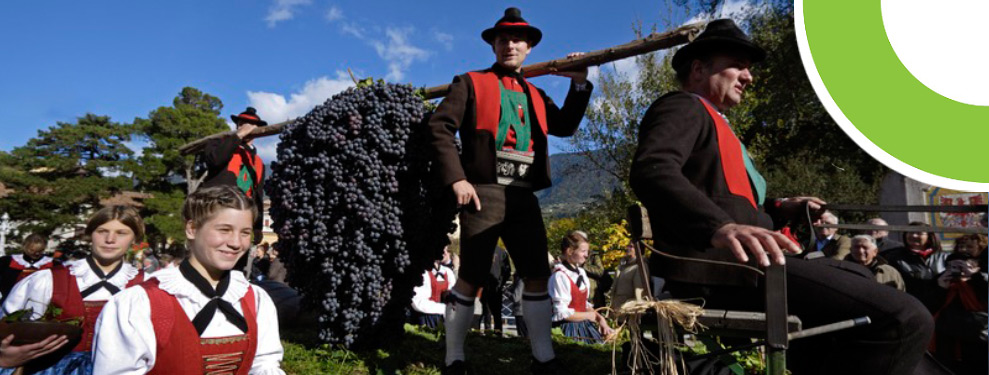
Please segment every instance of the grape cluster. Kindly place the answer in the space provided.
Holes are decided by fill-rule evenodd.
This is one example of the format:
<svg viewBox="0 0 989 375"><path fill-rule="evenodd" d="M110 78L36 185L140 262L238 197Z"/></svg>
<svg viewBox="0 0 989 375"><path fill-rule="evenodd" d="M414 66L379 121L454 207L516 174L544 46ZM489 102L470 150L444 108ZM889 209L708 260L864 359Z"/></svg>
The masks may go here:
<svg viewBox="0 0 989 375"><path fill-rule="evenodd" d="M272 176L265 190L271 199L272 227L280 238L276 245L284 262L289 266L289 282L301 291L307 304L319 311L319 337L324 342L353 348L374 347L401 335L405 312L411 301L413 288L421 282L421 275L441 254L453 229L454 203L450 189L438 186L432 177L425 106L412 87L379 82L341 92L285 128L280 137L277 161L272 163Z"/></svg>

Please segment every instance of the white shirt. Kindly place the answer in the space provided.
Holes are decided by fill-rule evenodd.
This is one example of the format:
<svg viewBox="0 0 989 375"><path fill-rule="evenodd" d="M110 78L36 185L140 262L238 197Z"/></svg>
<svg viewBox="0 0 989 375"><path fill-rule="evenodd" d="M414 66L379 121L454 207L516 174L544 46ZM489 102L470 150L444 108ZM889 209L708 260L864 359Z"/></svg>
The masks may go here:
<svg viewBox="0 0 989 375"><path fill-rule="evenodd" d="M15 254L11 256L13 261L18 263L27 268L32 267L38 268L53 261L53 258L48 256L44 256L33 264L24 259L24 254Z"/></svg>
<svg viewBox="0 0 989 375"><path fill-rule="evenodd" d="M573 315L576 311L569 307L572 300L571 291L571 279L575 284L578 277L582 276L584 281L578 290L587 293L589 286L589 280L583 267L577 267L577 272L573 272L569 270L561 264L557 264L554 268L548 287L549 293L553 303L553 321L562 321ZM587 303L587 311L593 311L593 306L588 296Z"/></svg>
<svg viewBox="0 0 989 375"><path fill-rule="evenodd" d="M157 343L152 322L149 298L144 288L132 288L119 293L106 304L97 322L93 352L94 365L93 374L109 375L128 374L147 374L155 365ZM240 300L251 287L254 291L257 310L257 323L258 331L256 353L249 375L285 375L279 366L284 352L280 341L276 308L264 289L250 285L241 272L230 272L230 285L221 298L225 301L230 302L237 311L243 314ZM178 268L168 268L155 273L152 277L159 280L159 288L175 297L190 321L194 318L209 301L193 284L182 276ZM241 335L242 331L228 321L225 315L218 312L202 334L201 338L210 338Z"/></svg>
<svg viewBox="0 0 989 375"><path fill-rule="evenodd" d="M5 316L16 311L28 308L33 310L35 319L45 313L53 295L53 277L50 268L34 272L16 284L7 298L3 305L2 315ZM74 276L79 290L83 291L102 280L94 273L85 259L64 263L69 270L70 275ZM123 291L127 283L137 275L139 270L127 263L123 263L121 269L107 281ZM105 301L111 298L112 294L105 288L101 288L95 292L83 298L84 301Z"/></svg>
<svg viewBox="0 0 989 375"><path fill-rule="evenodd" d="M435 302L429 299L432 295L432 289L430 272L432 269L423 272L423 283L414 289L414 295L412 301L412 306L414 310L424 314L437 314L441 315L445 314L446 304L441 302ZM453 287L456 281L456 277L452 269L441 265L440 272L445 276L448 283L448 289Z"/></svg>

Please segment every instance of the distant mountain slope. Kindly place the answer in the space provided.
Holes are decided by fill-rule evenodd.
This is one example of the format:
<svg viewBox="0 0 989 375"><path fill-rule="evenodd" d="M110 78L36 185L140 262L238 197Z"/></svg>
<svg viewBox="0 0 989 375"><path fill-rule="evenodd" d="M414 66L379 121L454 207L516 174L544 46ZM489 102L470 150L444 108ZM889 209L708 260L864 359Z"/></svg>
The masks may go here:
<svg viewBox="0 0 989 375"><path fill-rule="evenodd" d="M589 203L613 189L619 183L614 177L597 169L586 157L576 154L555 154L550 156L552 186L535 194L539 200L544 214L553 217L561 217L570 216L578 212Z"/></svg>

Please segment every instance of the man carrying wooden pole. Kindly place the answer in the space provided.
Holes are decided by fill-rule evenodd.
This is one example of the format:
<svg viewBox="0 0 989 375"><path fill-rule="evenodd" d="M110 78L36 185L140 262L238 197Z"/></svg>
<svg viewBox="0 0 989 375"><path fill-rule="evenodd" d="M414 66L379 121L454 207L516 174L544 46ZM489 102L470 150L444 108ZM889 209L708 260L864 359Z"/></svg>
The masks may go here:
<svg viewBox="0 0 989 375"><path fill-rule="evenodd" d="M446 354L444 374L466 374L464 343L473 315L475 295L484 282L491 266L493 252L500 237L524 281L523 305L533 356L531 371L535 374L565 374L553 350L551 336L552 305L547 289L550 268L546 257L547 239L538 202L533 192L550 186L547 135L572 136L582 120L591 96L592 84L586 80L587 69L554 73L573 79L562 110L541 90L525 80L522 69L525 58L542 37L541 31L527 23L517 8L509 8L496 24L482 33L483 40L492 46L497 62L490 68L454 77L449 93L429 120L432 148L435 152L439 177L445 185L450 186L462 210L460 214L461 236L461 266L456 284L451 291L446 316ZM460 156L454 142L458 130L463 148Z"/></svg>

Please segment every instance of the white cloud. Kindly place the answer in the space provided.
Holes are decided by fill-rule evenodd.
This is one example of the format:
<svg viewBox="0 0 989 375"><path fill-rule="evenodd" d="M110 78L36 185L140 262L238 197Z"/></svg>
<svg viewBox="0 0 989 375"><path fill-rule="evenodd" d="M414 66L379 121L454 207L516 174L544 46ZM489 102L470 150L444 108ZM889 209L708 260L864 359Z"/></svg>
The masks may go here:
<svg viewBox="0 0 989 375"><path fill-rule="evenodd" d="M391 81L401 81L404 77L404 73L414 61L424 61L429 57L430 52L410 44L407 37L415 31L412 27L400 28L387 27L385 33L388 39L387 43L379 40L373 40L371 43L378 55L388 63L389 72L385 78Z"/></svg>
<svg viewBox="0 0 989 375"><path fill-rule="evenodd" d="M327 21L332 22L343 19L344 17L343 13L341 9L335 5L332 5L325 15Z"/></svg>
<svg viewBox="0 0 989 375"><path fill-rule="evenodd" d="M341 30L344 34L348 34L362 40L365 39L364 35L365 33L363 28L356 23L350 22L346 22L341 25Z"/></svg>
<svg viewBox="0 0 989 375"><path fill-rule="evenodd" d="M753 5L750 0L727 0L716 13L700 13L694 16L685 22L684 25L703 21L709 21L722 18L729 18L735 20L739 20L743 19L757 9L767 6L769 4Z"/></svg>
<svg viewBox="0 0 989 375"><path fill-rule="evenodd" d="M448 51L452 51L454 36L450 34L437 31L434 30L433 34L436 41L440 43Z"/></svg>
<svg viewBox="0 0 989 375"><path fill-rule="evenodd" d="M342 71L336 71L336 78L322 77L308 81L299 92L291 94L289 98L275 93L250 91L247 93L249 104L257 109L260 116L270 123L276 123L302 116L334 95L354 85L348 74Z"/></svg>
<svg viewBox="0 0 989 375"><path fill-rule="evenodd" d="M292 94L287 98L281 94L257 91L251 91L247 92L249 106L255 107L261 117L270 124L274 124L302 116L334 95L354 85L348 74L342 71L336 71L336 79L325 76L308 81L300 91ZM269 162L275 160L278 137L272 136L258 139L254 143L262 159Z"/></svg>
<svg viewBox="0 0 989 375"><path fill-rule="evenodd" d="M278 22L290 20L294 18L295 12L297 7L311 4L313 0L274 0L265 19L268 24L268 26L273 28Z"/></svg>

